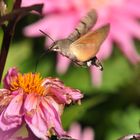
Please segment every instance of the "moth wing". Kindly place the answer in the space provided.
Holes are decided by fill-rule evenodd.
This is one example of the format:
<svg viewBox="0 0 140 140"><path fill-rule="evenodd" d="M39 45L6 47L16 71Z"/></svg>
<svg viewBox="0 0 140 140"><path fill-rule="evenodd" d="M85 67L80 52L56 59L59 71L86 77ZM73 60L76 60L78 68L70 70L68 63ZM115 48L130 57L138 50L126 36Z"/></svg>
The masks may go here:
<svg viewBox="0 0 140 140"><path fill-rule="evenodd" d="M69 39L73 41L77 40L81 36L89 31L93 26L96 22L97 20L97 14L95 10L93 9L89 11L85 17L83 17L83 18L75 29L68 37Z"/></svg>
<svg viewBox="0 0 140 140"><path fill-rule="evenodd" d="M87 61L95 56L96 54L99 50L101 45L106 38L108 34L110 26L109 24L105 24L107 25L103 26L95 31L93 31L89 32L81 37L70 45L70 50L74 55L77 59L79 61L83 61L81 62Z"/></svg>

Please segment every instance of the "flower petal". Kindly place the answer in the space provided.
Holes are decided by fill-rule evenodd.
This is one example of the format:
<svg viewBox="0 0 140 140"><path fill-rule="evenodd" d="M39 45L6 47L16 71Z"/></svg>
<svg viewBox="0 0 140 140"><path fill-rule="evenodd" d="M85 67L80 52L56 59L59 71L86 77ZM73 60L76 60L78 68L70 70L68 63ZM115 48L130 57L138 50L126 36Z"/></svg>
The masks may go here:
<svg viewBox="0 0 140 140"><path fill-rule="evenodd" d="M27 118L25 120L29 127L32 131L34 134L35 135L39 138L43 140L49 140L47 136L43 135L45 134L43 133L36 127L31 123L30 124L30 120L29 122ZM39 123L41 122L36 122Z"/></svg>
<svg viewBox="0 0 140 140"><path fill-rule="evenodd" d="M5 77L4 78L3 82L4 84L4 88L9 89L10 89L10 83L13 77L14 78L17 76L18 72L18 70L14 67L15 68L10 68L7 73Z"/></svg>
<svg viewBox="0 0 140 140"><path fill-rule="evenodd" d="M59 54L58 54L57 58L58 56L57 67L56 65L57 69L57 72L60 74L64 74L67 70L69 66L70 62L71 61L67 58Z"/></svg>
<svg viewBox="0 0 140 140"><path fill-rule="evenodd" d="M43 115L41 114L43 114L39 106L41 100L39 99L42 99L38 96L33 95L35 94L32 94L28 95L26 100L25 103L25 108L27 112L26 112L25 116L25 120L29 127L37 137L42 139L44 140L48 140L48 126L46 122L47 118L44 119Z"/></svg>
<svg viewBox="0 0 140 140"><path fill-rule="evenodd" d="M134 19L129 15L127 14L128 13L124 14L124 16L116 16L115 19L116 24L115 22L114 24L114 29L116 25L117 27L118 25L117 29L119 26L120 29L119 30L122 28L125 32L123 33L128 33L128 35L132 35L132 37L136 37L136 38L140 39L140 26L139 22ZM125 18L125 22L121 22L124 20Z"/></svg>
<svg viewBox="0 0 140 140"><path fill-rule="evenodd" d="M136 50L135 47L134 43L131 39L131 38L128 37L129 39L128 38L126 43L124 39L124 41L120 40L119 44L121 44L119 45L123 47L121 48L120 48L125 55L132 64L138 64L136 63L140 62L140 56Z"/></svg>
<svg viewBox="0 0 140 140"><path fill-rule="evenodd" d="M11 91L10 93L10 90L6 89L0 89L0 102L3 98L4 100L4 97L10 95Z"/></svg>
<svg viewBox="0 0 140 140"><path fill-rule="evenodd" d="M82 140L82 136L81 135L82 131L80 125L77 123L73 123L70 128L69 132L68 133L71 137L78 140ZM88 139L87 138L87 140L88 140Z"/></svg>
<svg viewBox="0 0 140 140"><path fill-rule="evenodd" d="M10 90L6 89L0 89L0 113L8 106L13 97L13 94L12 96Z"/></svg>
<svg viewBox="0 0 140 140"><path fill-rule="evenodd" d="M39 96L31 93L32 94L27 95L25 100L24 107L25 111L30 112L31 112L37 109L39 101Z"/></svg>
<svg viewBox="0 0 140 140"><path fill-rule="evenodd" d="M55 132L56 132L58 137L60 137L66 135L66 132L63 130L61 122L60 115L52 104L50 100L47 100L47 98L43 98L45 99L42 101L42 108L41 108L44 114L45 118L47 118L47 121L49 128L53 128Z"/></svg>
<svg viewBox="0 0 140 140"><path fill-rule="evenodd" d="M83 99L83 94L81 94L80 90L76 89L73 89L69 87L68 87L66 88L65 89L65 95L67 98L67 104L72 103L68 101L70 101L70 100L74 102L79 101L82 97Z"/></svg>
<svg viewBox="0 0 140 140"><path fill-rule="evenodd" d="M83 134L83 140L94 140L95 138L94 139L94 134L93 130L89 127L88 127L84 129Z"/></svg>
<svg viewBox="0 0 140 140"><path fill-rule="evenodd" d="M31 25L27 26L24 30L24 34L31 37L31 36L35 37L36 36L40 36L41 34L39 30L40 29L47 33L55 40L57 39L61 39L67 37L71 32L74 29L75 25L75 19L77 22L76 14L74 17L72 13L68 14L70 13L64 13L63 15L55 14L50 15L52 16L48 16ZM62 30L64 29L65 26L65 31L62 35Z"/></svg>
<svg viewBox="0 0 140 140"><path fill-rule="evenodd" d="M127 0L126 4L127 5L123 7L124 9L123 10L127 11L128 15L132 15L130 16L139 18L140 16L139 12L140 14L140 7L139 9L140 1L138 0L137 1L131 0Z"/></svg>
<svg viewBox="0 0 140 140"><path fill-rule="evenodd" d="M65 104L69 104L73 101L74 102L80 100L82 97L83 99L83 94L81 94L79 90L74 89L67 87L66 87L62 89L58 88L54 88L54 87L50 89L52 95L52 97L53 95L57 102L58 101L60 103Z"/></svg>
<svg viewBox="0 0 140 140"><path fill-rule="evenodd" d="M0 116L0 128L3 130L8 130L12 128L14 128L21 124L22 123L23 107L22 109L23 101L23 94L18 94L20 95L15 96L11 101L7 108L4 110Z"/></svg>
<svg viewBox="0 0 140 140"><path fill-rule="evenodd" d="M39 104L38 108L37 108L35 113L33 114L28 115L28 114L25 116L25 120L27 124L28 124L30 128L36 136L42 139L46 140L52 135L51 132L54 132L51 130L55 130L53 131L56 132L58 136L65 134L64 130L62 128L60 120L60 116L53 106L52 107L52 102L48 99L46 98L48 97L42 97L42 99L40 103Z"/></svg>
<svg viewBox="0 0 140 140"><path fill-rule="evenodd" d="M64 85L59 79L51 78L47 78L43 83L43 85L50 91L46 91L48 92L48 96L49 96L53 97L56 101L57 102L61 103L62 104L69 104L73 101L77 101L81 99L82 97L83 99L83 94L81 94L81 92L79 90L73 89L69 87L64 86Z"/></svg>
<svg viewBox="0 0 140 140"><path fill-rule="evenodd" d="M103 43L101 47L99 52L98 52L96 56L100 59L102 60L106 59L110 57L113 50L112 41L109 37L103 42Z"/></svg>
<svg viewBox="0 0 140 140"><path fill-rule="evenodd" d="M132 38L128 35L126 31L125 30L124 32L122 28L123 35L121 32L117 31L121 29L117 29L120 27L117 27L113 29L113 39L115 39L118 43L119 45L118 46L129 60L132 64L135 64L139 62L140 60L140 56L137 52L134 46L135 46L133 40L132 42Z"/></svg>
<svg viewBox="0 0 140 140"><path fill-rule="evenodd" d="M38 4L45 3L45 0L27 0L29 1L25 0L22 0L21 6L24 7L31 6L35 4Z"/></svg>
<svg viewBox="0 0 140 140"><path fill-rule="evenodd" d="M91 69L91 73L92 81L93 85L96 85L94 86L99 87L101 85L102 81L102 73L104 73L95 67L91 67L90 71Z"/></svg>

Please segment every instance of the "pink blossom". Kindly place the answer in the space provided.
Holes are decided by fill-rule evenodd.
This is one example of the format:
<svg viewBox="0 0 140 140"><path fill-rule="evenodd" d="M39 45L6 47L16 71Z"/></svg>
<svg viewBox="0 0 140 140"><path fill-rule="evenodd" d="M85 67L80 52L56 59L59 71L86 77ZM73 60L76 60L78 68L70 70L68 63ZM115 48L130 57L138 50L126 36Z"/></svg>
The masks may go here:
<svg viewBox="0 0 140 140"><path fill-rule="evenodd" d="M24 122L28 126L35 136L41 139L46 140L52 135L56 135L58 137L66 136L66 132L63 130L61 122L61 116L63 112L63 110L66 104L70 104L72 102L79 102L80 100L83 96L80 92L79 90L64 86L64 84L57 78L42 78L39 73L30 73L22 74L15 68L11 68L7 73L4 79L4 89L0 89L0 129L5 132L6 131L11 131L16 128L21 126Z"/></svg>
<svg viewBox="0 0 140 140"><path fill-rule="evenodd" d="M140 61L140 57L135 48L135 46L133 40L134 37L139 39L140 37L140 25L138 19L139 17L140 19L140 7L139 9L140 1L138 0L113 0L115 1L107 0L82 0L78 1L72 0L71 1L67 0L59 0L59 2L56 0L46 0L48 1L44 3L45 5L44 11L44 18L33 24L26 27L24 30L25 35L30 36L39 36L43 35L39 32L39 29L41 29L50 35L53 39L57 40L59 39L66 38L74 29L74 28L78 23L82 16L84 16L88 10L89 11L92 8L96 9L98 14L98 20L96 25L95 28L107 23L110 23L111 25L110 33L108 37L101 47L101 49L97 55L101 60L107 59L111 54L113 50L113 44L111 43L115 42L118 44L117 46L132 64L136 64ZM70 63L68 59L58 54L57 70L59 73L63 73L67 70L69 63ZM102 74L99 70L94 67L91 67L92 78L95 85L100 85L102 80ZM46 47L48 42L46 40Z"/></svg>
<svg viewBox="0 0 140 140"><path fill-rule="evenodd" d="M73 123L71 126L69 131L68 132L69 135L73 138L77 140L94 140L95 138L93 129L89 127L84 128L83 133L82 130L79 124L77 123Z"/></svg>

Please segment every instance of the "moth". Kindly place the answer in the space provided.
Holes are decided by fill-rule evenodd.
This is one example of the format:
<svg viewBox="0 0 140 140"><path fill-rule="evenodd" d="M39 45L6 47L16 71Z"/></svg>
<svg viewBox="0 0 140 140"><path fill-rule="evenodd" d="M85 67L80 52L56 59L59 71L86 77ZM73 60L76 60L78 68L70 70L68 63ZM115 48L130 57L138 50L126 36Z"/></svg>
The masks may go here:
<svg viewBox="0 0 140 140"><path fill-rule="evenodd" d="M89 67L94 64L97 68L98 66L100 70L103 70L103 67L101 63L97 57L96 56L99 50L101 45L106 38L108 34L110 26L111 25L107 24L101 27L94 31L91 30L91 29L95 24L97 20L97 14L95 10L93 9L90 11L89 11L85 17L83 17L76 28L74 30L67 38L56 41L54 41L54 42L49 48L50 51L55 51L59 53L73 61L76 64L80 66L84 66ZM65 31L65 26L63 30ZM43 32L42 30L41 32Z"/></svg>

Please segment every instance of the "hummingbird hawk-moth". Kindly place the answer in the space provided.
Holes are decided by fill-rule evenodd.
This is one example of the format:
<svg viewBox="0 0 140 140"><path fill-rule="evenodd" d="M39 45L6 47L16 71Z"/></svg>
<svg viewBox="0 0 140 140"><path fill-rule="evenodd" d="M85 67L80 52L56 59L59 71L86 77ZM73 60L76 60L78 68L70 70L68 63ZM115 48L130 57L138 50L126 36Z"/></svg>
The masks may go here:
<svg viewBox="0 0 140 140"><path fill-rule="evenodd" d="M82 66L86 66L88 67L92 65L98 66L100 70L103 70L102 64L101 63L96 56L96 55L99 50L101 45L106 38L108 34L110 26L107 24L94 31L91 31L91 29L95 24L97 20L97 16L96 11L92 9L92 10L88 12L86 16L81 20L79 24L75 29L67 38L56 41L54 41L54 42L49 48L50 51L54 51L58 52L64 56L65 56L71 60L78 65ZM42 30L41 32L43 32Z"/></svg>

